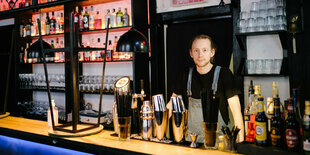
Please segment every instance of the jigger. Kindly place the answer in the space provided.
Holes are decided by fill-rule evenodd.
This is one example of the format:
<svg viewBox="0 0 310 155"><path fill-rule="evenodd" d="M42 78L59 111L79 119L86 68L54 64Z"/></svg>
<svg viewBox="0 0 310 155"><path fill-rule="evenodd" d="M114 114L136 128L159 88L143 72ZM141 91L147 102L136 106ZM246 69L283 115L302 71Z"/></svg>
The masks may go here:
<svg viewBox="0 0 310 155"><path fill-rule="evenodd" d="M191 142L190 147L195 148L197 147L197 143L196 142L199 135L196 133L192 133L191 132L190 137L192 141L192 144Z"/></svg>
<svg viewBox="0 0 310 155"><path fill-rule="evenodd" d="M152 100L154 108L155 122L155 126L156 136L158 140L162 140L164 137L166 131L167 125L167 109L165 104L164 99L162 94L160 94L152 96Z"/></svg>

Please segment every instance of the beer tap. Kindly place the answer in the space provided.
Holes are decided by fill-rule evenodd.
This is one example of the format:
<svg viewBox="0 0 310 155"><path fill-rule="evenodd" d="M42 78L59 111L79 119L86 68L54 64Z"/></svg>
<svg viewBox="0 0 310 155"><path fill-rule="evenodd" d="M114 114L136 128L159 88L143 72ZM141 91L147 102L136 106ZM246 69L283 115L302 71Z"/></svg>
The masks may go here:
<svg viewBox="0 0 310 155"><path fill-rule="evenodd" d="M144 91L143 84L143 80L140 80L141 86L141 90L140 94L136 93L132 94L132 99L134 100L131 108L133 109L137 107L137 104L139 97L143 103L144 100L144 97L146 97L146 95Z"/></svg>

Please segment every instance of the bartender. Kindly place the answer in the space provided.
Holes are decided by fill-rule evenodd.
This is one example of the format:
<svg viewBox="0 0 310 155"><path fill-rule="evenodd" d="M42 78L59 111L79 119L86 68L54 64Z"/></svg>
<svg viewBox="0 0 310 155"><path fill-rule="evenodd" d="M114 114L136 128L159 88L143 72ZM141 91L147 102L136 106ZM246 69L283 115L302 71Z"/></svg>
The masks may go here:
<svg viewBox="0 0 310 155"><path fill-rule="evenodd" d="M214 57L216 50L215 44L209 36L202 34L197 36L191 41L189 53L195 64L195 67L190 68L185 71L179 78L172 89L172 96L182 95L185 102L187 106L188 112L188 116L186 141L191 141L189 134L192 133L200 134L197 141L203 143L204 138L203 133L203 129L202 125L203 120L200 95L202 89L206 89L213 90L212 84L214 83L213 79L217 84L215 96L219 99L219 103L218 124L219 129L223 126L232 126L233 124L240 129L240 131L237 138L237 142L242 142L244 139L244 133L243 118L241 112L241 108L239 99L238 95L241 91L238 89L236 89L236 81L231 71L227 68L222 67L214 65ZM167 105L167 109L169 109L169 119L172 114L172 106L171 101ZM216 77L213 75L217 73ZM230 116L234 117L232 120Z"/></svg>

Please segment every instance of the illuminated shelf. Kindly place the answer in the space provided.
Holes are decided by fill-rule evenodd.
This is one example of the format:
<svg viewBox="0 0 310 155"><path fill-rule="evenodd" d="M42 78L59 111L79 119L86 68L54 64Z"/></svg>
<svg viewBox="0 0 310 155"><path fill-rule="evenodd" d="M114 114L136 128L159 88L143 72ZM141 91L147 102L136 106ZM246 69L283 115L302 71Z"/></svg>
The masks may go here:
<svg viewBox="0 0 310 155"><path fill-rule="evenodd" d="M117 27L109 28L109 32L115 32L124 31L128 31L133 27L129 26L125 26L127 27ZM95 29L97 30L82 31L78 32L81 34L89 34L102 33L106 33L106 29Z"/></svg>
<svg viewBox="0 0 310 155"><path fill-rule="evenodd" d="M53 38L60 37L64 37L64 33L59 33L57 34L52 34L46 35L42 35L43 38ZM31 36L32 39L38 39L41 37L37 36Z"/></svg>
<svg viewBox="0 0 310 155"><path fill-rule="evenodd" d="M132 60L108 60L110 61L106 61L106 63L113 62L132 62ZM78 63L103 63L103 61L81 61ZM43 64L43 62L39 62L35 63L20 63L21 65L30 64ZM65 62L63 62L45 62L48 64L61 64Z"/></svg>

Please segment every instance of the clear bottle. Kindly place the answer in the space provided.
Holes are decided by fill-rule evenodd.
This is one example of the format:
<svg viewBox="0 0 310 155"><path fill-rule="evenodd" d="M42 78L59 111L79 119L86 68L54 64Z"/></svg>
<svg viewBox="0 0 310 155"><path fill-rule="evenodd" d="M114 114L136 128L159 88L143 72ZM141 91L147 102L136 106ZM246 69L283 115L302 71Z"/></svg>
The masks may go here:
<svg viewBox="0 0 310 155"><path fill-rule="evenodd" d="M59 23L60 19L59 12L57 12L56 23L56 32L58 35L59 31Z"/></svg>
<svg viewBox="0 0 310 155"><path fill-rule="evenodd" d="M130 17L129 16L127 12L127 8L126 7L124 12L123 19L123 26L129 26Z"/></svg>
<svg viewBox="0 0 310 155"><path fill-rule="evenodd" d="M111 27L115 27L116 25L116 12L115 8L113 8L111 14Z"/></svg>
<svg viewBox="0 0 310 155"><path fill-rule="evenodd" d="M34 19L32 19L31 30L31 36L35 36L36 34L36 29L37 25Z"/></svg>
<svg viewBox="0 0 310 155"><path fill-rule="evenodd" d="M26 30L26 36L31 36L31 26L32 24L31 19L28 19L28 21L25 28Z"/></svg>
<svg viewBox="0 0 310 155"><path fill-rule="evenodd" d="M64 22L63 13L60 13L61 17L60 15L59 22L59 33L64 33Z"/></svg>
<svg viewBox="0 0 310 155"><path fill-rule="evenodd" d="M99 10L97 10L95 18L95 29L102 29L102 21Z"/></svg>
<svg viewBox="0 0 310 155"><path fill-rule="evenodd" d="M49 17L49 13L47 11L46 15L45 26L45 34L48 35L50 34L50 26L51 22Z"/></svg>
<svg viewBox="0 0 310 155"><path fill-rule="evenodd" d="M89 30L94 30L95 28L95 24L94 11L92 10L94 10L93 6L91 6L91 10L89 14Z"/></svg>
<svg viewBox="0 0 310 155"><path fill-rule="evenodd" d="M53 114L54 118L53 116L54 121L54 125L57 126L58 124L58 107L56 107L55 102L53 99L51 103L52 105ZM48 126L49 130L52 129L52 120L51 111L49 107L47 113L47 118Z"/></svg>
<svg viewBox="0 0 310 155"><path fill-rule="evenodd" d="M116 51L116 46L118 41L118 37L116 35L114 38L114 43L112 47L112 59L114 60L118 60L122 57L119 56L119 52Z"/></svg>
<svg viewBox="0 0 310 155"><path fill-rule="evenodd" d="M107 14L105 16L105 28L107 28L108 24L108 20L110 19L109 29L110 28L114 26L113 23L113 18L111 14L110 15L110 11L111 10L107 9Z"/></svg>
<svg viewBox="0 0 310 155"><path fill-rule="evenodd" d="M83 11L81 8L80 13L79 17L80 15L79 20L79 27L80 31L84 31L84 20L83 15Z"/></svg>
<svg viewBox="0 0 310 155"><path fill-rule="evenodd" d="M119 27L123 27L123 12L122 12L120 7L119 6L118 11L116 14L116 26Z"/></svg>

